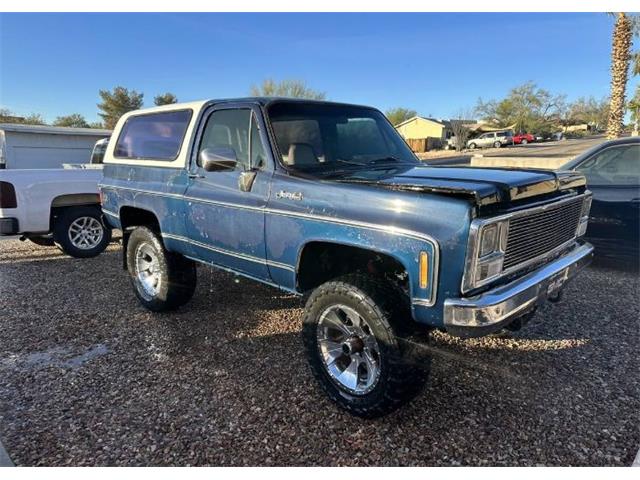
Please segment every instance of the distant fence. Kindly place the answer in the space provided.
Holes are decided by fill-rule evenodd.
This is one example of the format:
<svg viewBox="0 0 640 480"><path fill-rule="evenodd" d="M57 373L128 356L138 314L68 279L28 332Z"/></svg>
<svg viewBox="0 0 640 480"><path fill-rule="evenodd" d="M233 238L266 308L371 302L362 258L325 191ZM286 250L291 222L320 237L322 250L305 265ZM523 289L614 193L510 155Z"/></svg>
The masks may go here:
<svg viewBox="0 0 640 480"><path fill-rule="evenodd" d="M407 142L412 150L417 153L421 153L433 150L442 148L442 141L440 138L432 137L426 137L428 138L414 139L406 139Z"/></svg>

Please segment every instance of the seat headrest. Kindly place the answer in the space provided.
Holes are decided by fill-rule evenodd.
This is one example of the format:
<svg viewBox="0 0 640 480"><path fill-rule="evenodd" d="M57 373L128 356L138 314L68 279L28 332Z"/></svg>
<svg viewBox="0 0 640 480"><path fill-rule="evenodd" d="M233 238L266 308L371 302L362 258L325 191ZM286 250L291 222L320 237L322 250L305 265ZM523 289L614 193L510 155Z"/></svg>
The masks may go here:
<svg viewBox="0 0 640 480"><path fill-rule="evenodd" d="M315 154L312 146L305 143L293 143L289 145L288 156L285 162L287 165L294 166L314 165L318 163L318 159Z"/></svg>

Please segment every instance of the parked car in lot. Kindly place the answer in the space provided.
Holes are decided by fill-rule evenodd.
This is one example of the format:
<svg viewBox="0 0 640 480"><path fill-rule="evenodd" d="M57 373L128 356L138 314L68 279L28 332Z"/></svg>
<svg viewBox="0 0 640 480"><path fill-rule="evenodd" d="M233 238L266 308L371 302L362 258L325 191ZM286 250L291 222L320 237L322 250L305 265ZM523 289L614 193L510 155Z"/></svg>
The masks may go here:
<svg viewBox="0 0 640 480"><path fill-rule="evenodd" d="M471 139L467 141L467 147L471 149L492 147L497 148L504 146L513 144L513 136L511 131L500 131L496 132L492 132L484 133L478 137Z"/></svg>
<svg viewBox="0 0 640 480"><path fill-rule="evenodd" d="M579 171L586 177L589 188L593 193L592 207L586 237L596 248L596 256L630 263L638 267L640 254L640 137L629 137L602 143L582 154L563 166L562 169Z"/></svg>
<svg viewBox="0 0 640 480"><path fill-rule="evenodd" d="M586 229L590 194L580 173L428 166L420 162L381 112L369 107L306 100L251 98L234 100L215 100L173 105L126 113L119 121L105 153L101 204L111 226L123 230L123 259L139 302L154 312L182 307L193 295L197 280L195 262L206 263L296 294L310 293L304 314L303 339L312 372L332 400L355 415L374 417L387 413L415 396L424 384L429 366L426 332L435 327L459 336L481 336L504 328L519 329L545 299L557 299L564 284L591 260L592 247L581 239Z"/></svg>
<svg viewBox="0 0 640 480"><path fill-rule="evenodd" d="M99 200L98 182L102 175L102 171L98 169L35 169L31 170L0 170L0 235L18 235L39 245L48 246L58 245L65 253L74 257L83 258L96 256L105 249L111 238L111 229L105 226Z"/></svg>
<svg viewBox="0 0 640 480"><path fill-rule="evenodd" d="M536 137L534 135L527 133L519 133L513 136L513 144L520 144L525 145L532 142L536 141Z"/></svg>

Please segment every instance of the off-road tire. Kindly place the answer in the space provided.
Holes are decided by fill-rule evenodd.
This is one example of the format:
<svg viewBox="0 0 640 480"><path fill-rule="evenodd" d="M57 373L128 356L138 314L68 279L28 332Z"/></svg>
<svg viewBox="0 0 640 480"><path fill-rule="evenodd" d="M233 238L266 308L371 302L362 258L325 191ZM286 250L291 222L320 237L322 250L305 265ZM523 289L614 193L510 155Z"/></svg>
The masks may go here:
<svg viewBox="0 0 640 480"><path fill-rule="evenodd" d="M147 227L136 227L131 233L128 240L126 255L128 272L136 295L143 306L149 310L159 312L174 310L187 303L194 294L197 282L197 276L195 262L175 253L166 251L160 236ZM157 257L160 280L160 285L156 295L151 296L146 293L140 283L136 266L135 256L138 249L143 244L148 245L153 251Z"/></svg>
<svg viewBox="0 0 640 480"><path fill-rule="evenodd" d="M111 240L111 230L106 224L101 210L95 206L79 206L65 208L55 219L53 227L53 239L56 245L65 253L76 258L90 258L95 257L104 251L107 247ZM89 217L95 219L103 229L101 241L91 248L82 249L73 244L69 235L69 231L74 221L84 217Z"/></svg>
<svg viewBox="0 0 640 480"><path fill-rule="evenodd" d="M425 337L418 343L412 342L413 330L409 328L412 321L407 299L398 298L400 290L387 280L359 274L349 274L323 284L311 294L306 304L302 335L307 357L313 374L329 397L342 408L359 417L374 418L386 415L412 400L422 389L426 381L430 367L430 357L427 352ZM380 351L380 375L374 389L364 395L356 395L348 392L332 379L324 365L318 345L317 329L321 314L329 307L340 303L351 308L364 318L376 338Z"/></svg>

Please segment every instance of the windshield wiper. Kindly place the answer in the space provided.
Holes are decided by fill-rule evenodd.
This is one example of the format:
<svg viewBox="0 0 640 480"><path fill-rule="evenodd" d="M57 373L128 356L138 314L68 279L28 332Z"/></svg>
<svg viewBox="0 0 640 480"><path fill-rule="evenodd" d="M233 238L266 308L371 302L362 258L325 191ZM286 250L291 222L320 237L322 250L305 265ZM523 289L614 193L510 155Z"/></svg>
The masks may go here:
<svg viewBox="0 0 640 480"><path fill-rule="evenodd" d="M372 160L368 162L367 161L367 165L371 165L381 163L387 163L391 162L398 163L403 163L404 161L395 157L391 156L386 156L388 157L383 157Z"/></svg>
<svg viewBox="0 0 640 480"><path fill-rule="evenodd" d="M359 166L363 166L364 164L360 162L356 162L342 159L336 158L335 161L338 162L347 164L352 165Z"/></svg>

